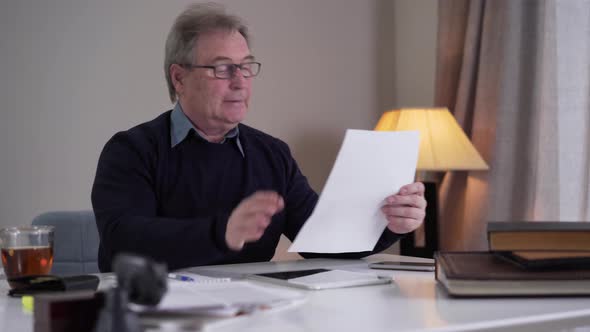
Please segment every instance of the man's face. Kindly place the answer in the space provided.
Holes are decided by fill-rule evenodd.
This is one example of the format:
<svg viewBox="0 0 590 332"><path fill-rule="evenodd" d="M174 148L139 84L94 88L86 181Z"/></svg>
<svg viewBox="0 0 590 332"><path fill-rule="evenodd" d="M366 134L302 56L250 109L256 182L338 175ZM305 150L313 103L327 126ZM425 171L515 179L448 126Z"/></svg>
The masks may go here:
<svg viewBox="0 0 590 332"><path fill-rule="evenodd" d="M179 99L184 111L193 122L202 130L206 132L227 131L234 127L243 120L247 112L251 90L251 78L244 78L239 69L231 79L219 79L215 77L213 69L201 68L187 69L183 78L179 93ZM245 39L238 31L214 31L200 35L194 55L194 65L240 64L244 62L254 61Z"/></svg>

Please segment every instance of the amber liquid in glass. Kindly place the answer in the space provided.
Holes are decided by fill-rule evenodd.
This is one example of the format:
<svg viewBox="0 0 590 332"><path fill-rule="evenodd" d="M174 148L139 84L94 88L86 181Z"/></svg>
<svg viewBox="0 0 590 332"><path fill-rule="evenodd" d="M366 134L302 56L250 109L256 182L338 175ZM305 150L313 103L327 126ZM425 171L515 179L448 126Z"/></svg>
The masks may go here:
<svg viewBox="0 0 590 332"><path fill-rule="evenodd" d="M12 288L16 287L10 281L10 279L29 275L45 275L50 273L53 261L53 248L48 246L43 247L39 246L32 247L2 248L1 251L1 257L5 273L9 284Z"/></svg>

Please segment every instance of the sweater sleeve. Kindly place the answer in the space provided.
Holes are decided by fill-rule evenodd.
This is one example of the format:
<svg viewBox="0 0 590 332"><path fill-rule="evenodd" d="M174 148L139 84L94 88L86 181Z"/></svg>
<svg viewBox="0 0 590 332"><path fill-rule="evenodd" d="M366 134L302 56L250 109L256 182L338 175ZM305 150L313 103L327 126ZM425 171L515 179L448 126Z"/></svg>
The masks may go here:
<svg viewBox="0 0 590 332"><path fill-rule="evenodd" d="M284 144L289 161L287 169L288 187L286 198L286 202L287 230L285 234L292 242L305 222L311 215L318 201L318 195L310 186L306 178L300 170L296 162L291 155L289 148ZM304 258L359 258L383 251L389 247L403 236L392 232L386 228L372 251L357 252L339 253L334 254L326 253L309 253L299 252ZM329 241L327 234L326 241Z"/></svg>
<svg viewBox="0 0 590 332"><path fill-rule="evenodd" d="M225 244L225 231L229 215L204 216L199 218L181 219L157 217L157 196L155 188L156 164L156 148L146 148L151 142L135 142L128 133L118 133L106 144L100 156L92 192L92 202L100 238L99 265L101 271L111 271L111 261L118 252L129 252L144 255L168 264L169 270L192 266L211 264L232 253Z"/></svg>

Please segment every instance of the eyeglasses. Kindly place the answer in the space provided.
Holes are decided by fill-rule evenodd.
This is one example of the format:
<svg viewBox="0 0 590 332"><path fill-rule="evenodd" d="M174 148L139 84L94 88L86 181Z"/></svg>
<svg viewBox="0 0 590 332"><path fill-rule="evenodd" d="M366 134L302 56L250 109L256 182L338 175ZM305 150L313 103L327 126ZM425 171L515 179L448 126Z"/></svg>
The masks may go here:
<svg viewBox="0 0 590 332"><path fill-rule="evenodd" d="M241 73L244 78L249 78L257 76L260 73L261 63L257 62L245 62L247 63L235 64L223 64L211 66L199 65L183 65L184 67L193 69L194 68L201 68L212 69L214 72L214 76L219 79L230 79L234 77L238 68L239 68Z"/></svg>

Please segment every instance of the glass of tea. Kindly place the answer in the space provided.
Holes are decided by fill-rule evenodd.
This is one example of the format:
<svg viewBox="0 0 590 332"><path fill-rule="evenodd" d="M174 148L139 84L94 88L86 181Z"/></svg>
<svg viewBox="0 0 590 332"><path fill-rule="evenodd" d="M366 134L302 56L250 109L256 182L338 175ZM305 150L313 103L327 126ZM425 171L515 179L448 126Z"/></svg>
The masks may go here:
<svg viewBox="0 0 590 332"><path fill-rule="evenodd" d="M11 281L11 279L25 276L40 275L46 275L50 273L53 262L54 226L27 226L25 227L16 227L4 228L0 230L0 237L1 257L6 277L11 288L17 287Z"/></svg>

